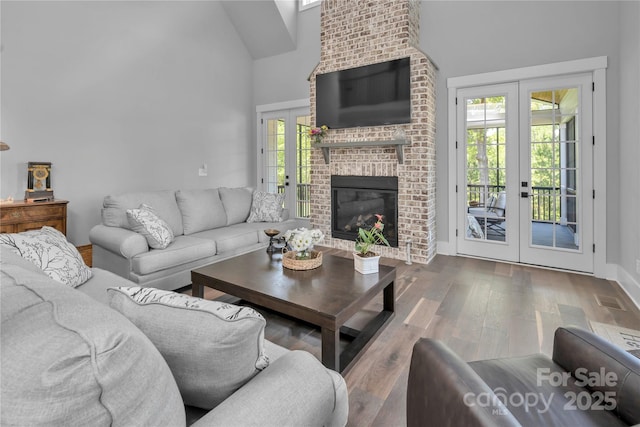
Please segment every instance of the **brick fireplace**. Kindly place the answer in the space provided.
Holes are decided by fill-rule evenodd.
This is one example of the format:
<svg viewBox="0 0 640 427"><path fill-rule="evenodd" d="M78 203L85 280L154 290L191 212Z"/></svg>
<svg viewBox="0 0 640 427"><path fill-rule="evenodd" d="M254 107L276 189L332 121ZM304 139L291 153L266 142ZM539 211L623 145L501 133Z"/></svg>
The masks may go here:
<svg viewBox="0 0 640 427"><path fill-rule="evenodd" d="M397 177L398 186L397 205L397 247L380 247L375 250L383 256L399 259L407 259L407 241L411 242L411 257L413 261L428 263L436 254L435 193L436 184L435 147L435 64L418 48L420 2L416 0L324 0L321 5L321 61L310 77L311 117L315 124L315 76L319 74L409 57L411 73L411 123L406 124L338 129L330 129L323 143L334 143L396 140L398 134L404 134L411 144L402 147L402 156L394 146L365 146L332 148L326 159L321 149L312 150L311 167L311 225L322 230L326 236L324 244L338 249L353 250L354 241L331 237L331 176Z"/></svg>

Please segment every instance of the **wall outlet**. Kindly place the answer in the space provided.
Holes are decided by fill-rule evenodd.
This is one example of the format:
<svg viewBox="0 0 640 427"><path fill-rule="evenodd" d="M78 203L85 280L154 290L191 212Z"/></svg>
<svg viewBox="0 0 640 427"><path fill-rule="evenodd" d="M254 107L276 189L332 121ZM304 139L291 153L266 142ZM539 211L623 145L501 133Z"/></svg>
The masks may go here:
<svg viewBox="0 0 640 427"><path fill-rule="evenodd" d="M202 167L198 169L198 176L203 177L208 175L207 165L205 164L204 163Z"/></svg>

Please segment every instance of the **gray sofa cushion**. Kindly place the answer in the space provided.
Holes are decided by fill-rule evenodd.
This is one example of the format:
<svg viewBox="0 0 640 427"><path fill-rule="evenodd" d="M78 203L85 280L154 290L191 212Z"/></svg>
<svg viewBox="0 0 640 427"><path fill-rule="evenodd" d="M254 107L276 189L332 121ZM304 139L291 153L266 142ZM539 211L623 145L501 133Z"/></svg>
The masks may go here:
<svg viewBox="0 0 640 427"><path fill-rule="evenodd" d="M247 226L250 224L242 223L221 228L203 231L192 236L206 240L216 241L216 254L222 254L245 247L249 247L260 242L259 238L259 234L264 234L263 230L257 230L253 227Z"/></svg>
<svg viewBox="0 0 640 427"><path fill-rule="evenodd" d="M92 278L83 284L75 288L77 290L108 306L107 290L109 287L128 286L132 285L131 281L106 270L94 267L92 270Z"/></svg>
<svg viewBox="0 0 640 427"><path fill-rule="evenodd" d="M243 426L317 426L338 427L347 425L349 406L349 400L345 381L340 375L327 369L310 353L298 350L289 352L281 357L234 394L195 423L193 427L222 426L233 426L237 424Z"/></svg>
<svg viewBox="0 0 640 427"><path fill-rule="evenodd" d="M227 225L230 225L245 222L248 218L252 202L253 189L248 187L236 188L230 188L222 187L218 189L227 215Z"/></svg>
<svg viewBox="0 0 640 427"><path fill-rule="evenodd" d="M184 233L182 221L182 216L178 207L175 196L175 191L171 190L166 190L162 191L149 191L134 193L128 193L120 195L110 195L105 197L103 202L102 217L103 224L109 226L131 229L126 213L126 209L136 209L143 203L152 207L156 214L170 226L175 236L181 235Z"/></svg>
<svg viewBox="0 0 640 427"><path fill-rule="evenodd" d="M263 317L253 309L215 301L209 301L182 294L150 288L131 287L108 289L109 305L124 314L149 337L163 355L174 375L186 404L207 409L215 407L268 365L269 361L264 354L264 330L266 323Z"/></svg>
<svg viewBox="0 0 640 427"><path fill-rule="evenodd" d="M227 216L223 205L219 195L218 189L203 189L201 190L180 190L176 192L176 200L182 214L183 226L185 235L189 235L201 231L225 226L227 222Z"/></svg>
<svg viewBox="0 0 640 427"><path fill-rule="evenodd" d="M200 239L190 236L177 236L172 244L165 249L153 250L135 256L132 260L132 269L135 273L144 275L152 273L212 256L216 254L216 242L204 239Z"/></svg>
<svg viewBox="0 0 640 427"><path fill-rule="evenodd" d="M166 363L160 354L144 334L118 313L77 291L43 276L14 265L3 263L1 275L2 350L0 367L1 375L2 425L57 425L61 426L82 425L171 425L180 426L185 424L184 406L177 386Z"/></svg>

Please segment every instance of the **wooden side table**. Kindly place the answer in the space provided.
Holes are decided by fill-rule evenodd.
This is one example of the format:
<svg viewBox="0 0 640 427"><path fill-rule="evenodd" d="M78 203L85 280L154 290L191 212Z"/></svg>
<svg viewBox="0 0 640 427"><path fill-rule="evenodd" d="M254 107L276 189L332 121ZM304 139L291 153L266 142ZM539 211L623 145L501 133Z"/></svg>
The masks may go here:
<svg viewBox="0 0 640 427"><path fill-rule="evenodd" d="M39 229L44 226L49 226L55 228L66 235L67 209L68 200L56 200L45 202L31 202L33 203L22 202L4 203L0 204L0 233L15 233L35 229Z"/></svg>

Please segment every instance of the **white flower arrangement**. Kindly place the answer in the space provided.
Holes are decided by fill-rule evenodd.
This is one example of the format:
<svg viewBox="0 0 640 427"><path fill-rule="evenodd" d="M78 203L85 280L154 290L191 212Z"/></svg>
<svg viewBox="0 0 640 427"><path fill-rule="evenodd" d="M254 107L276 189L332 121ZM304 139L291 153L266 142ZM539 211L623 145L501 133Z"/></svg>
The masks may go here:
<svg viewBox="0 0 640 427"><path fill-rule="evenodd" d="M296 252L296 258L305 259L310 257L310 252L314 245L322 241L325 235L320 230L316 229L297 228L293 230L288 230L284 235L285 240L291 249Z"/></svg>

